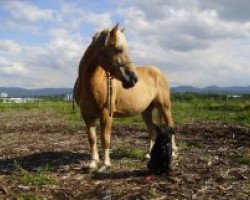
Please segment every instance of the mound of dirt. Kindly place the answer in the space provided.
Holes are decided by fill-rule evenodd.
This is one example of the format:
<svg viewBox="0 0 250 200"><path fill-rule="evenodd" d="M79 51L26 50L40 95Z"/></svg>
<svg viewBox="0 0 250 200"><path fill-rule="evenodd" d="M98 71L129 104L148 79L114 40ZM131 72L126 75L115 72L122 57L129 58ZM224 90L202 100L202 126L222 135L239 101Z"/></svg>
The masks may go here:
<svg viewBox="0 0 250 200"><path fill-rule="evenodd" d="M139 153L146 150L148 136L145 129L135 126L130 127L118 125L114 125L112 139L111 160L113 164L111 173L101 176L90 172L86 169L89 159L89 146L83 127L71 128L63 117L52 112L30 111L11 112L0 113L0 199L14 199L28 194L49 199L168 199L249 199L250 193L250 130L246 127L214 122L204 123L200 122L187 124L176 128L177 143L179 147L179 155L172 165L172 172L169 177L150 175L146 167L147 160L143 159ZM53 181L39 184L29 181L25 182L21 179L28 176L33 177L41 174ZM133 152L140 152L135 155L128 154L127 149L133 149Z"/></svg>

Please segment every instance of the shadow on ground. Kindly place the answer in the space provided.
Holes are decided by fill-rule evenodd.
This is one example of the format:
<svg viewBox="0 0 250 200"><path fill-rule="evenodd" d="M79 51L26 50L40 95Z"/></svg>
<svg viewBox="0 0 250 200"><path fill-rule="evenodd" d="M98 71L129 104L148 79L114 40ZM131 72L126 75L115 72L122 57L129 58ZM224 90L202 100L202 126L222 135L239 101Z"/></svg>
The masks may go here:
<svg viewBox="0 0 250 200"><path fill-rule="evenodd" d="M130 170L119 171L117 172L113 171L109 173L96 173L92 175L92 178L95 180L117 180L127 178L144 177L151 175L151 173L145 168L146 169Z"/></svg>
<svg viewBox="0 0 250 200"><path fill-rule="evenodd" d="M30 171L36 171L42 168L47 165L49 166L49 170L55 170L64 165L76 164L80 164L81 161L85 161L89 160L89 154L71 152L69 151L62 151L54 152L50 151L48 152L43 152L35 153L28 155L20 157L16 157L9 159L4 159L0 160L0 173L10 173L17 169L19 167L20 167L25 170Z"/></svg>

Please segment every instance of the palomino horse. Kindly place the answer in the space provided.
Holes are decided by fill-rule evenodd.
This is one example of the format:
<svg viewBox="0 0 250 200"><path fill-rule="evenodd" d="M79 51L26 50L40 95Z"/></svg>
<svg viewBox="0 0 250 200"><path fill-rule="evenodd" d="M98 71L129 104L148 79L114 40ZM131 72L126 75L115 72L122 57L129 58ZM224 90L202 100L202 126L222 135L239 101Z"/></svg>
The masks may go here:
<svg viewBox="0 0 250 200"><path fill-rule="evenodd" d="M89 167L92 169L97 169L99 160L95 122L98 117L100 120L102 146L104 151L104 159L102 169L108 169L110 166L110 159L109 152L111 136L111 129L113 117L129 116L140 113L147 126L150 135L149 144L146 157L148 157L150 153L156 133L155 125L152 118L152 112L155 107L162 117L162 122L168 126L173 127L173 122L171 112L170 92L168 83L164 75L156 67L133 67L129 58L127 42L122 30L120 30L118 24L112 30L106 29L96 33L91 43L85 52L79 64L79 74L74 87L74 96L77 103L80 108L81 114L86 124L86 131L88 135L88 139L90 144L91 160ZM172 140L173 146L173 152L177 154L177 148L175 144L175 138L173 134Z"/></svg>

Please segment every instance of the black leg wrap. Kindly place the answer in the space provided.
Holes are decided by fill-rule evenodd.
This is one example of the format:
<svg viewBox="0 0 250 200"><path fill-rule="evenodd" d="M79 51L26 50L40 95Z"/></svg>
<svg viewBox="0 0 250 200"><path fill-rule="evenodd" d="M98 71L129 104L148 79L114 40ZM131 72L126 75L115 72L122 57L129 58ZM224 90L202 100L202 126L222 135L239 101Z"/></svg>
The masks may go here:
<svg viewBox="0 0 250 200"><path fill-rule="evenodd" d="M151 158L147 165L149 170L155 174L161 174L165 173L167 175L169 174L171 170L172 150L172 142L171 138L174 133L173 128L165 125L161 125L156 127L157 135L154 146L153 147L151 151Z"/></svg>

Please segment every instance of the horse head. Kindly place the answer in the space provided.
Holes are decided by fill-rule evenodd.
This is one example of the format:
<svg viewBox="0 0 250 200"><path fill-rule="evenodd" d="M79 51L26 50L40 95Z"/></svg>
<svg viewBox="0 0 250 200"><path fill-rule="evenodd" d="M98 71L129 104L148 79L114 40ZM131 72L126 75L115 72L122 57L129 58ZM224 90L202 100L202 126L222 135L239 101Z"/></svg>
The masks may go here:
<svg viewBox="0 0 250 200"><path fill-rule="evenodd" d="M110 30L106 29L96 34L93 38L94 42L98 43L99 47L99 52L98 57L99 65L103 67L106 72L110 73L110 75L117 79L121 81L124 88L130 88L134 86L138 80L135 69L132 65L129 56L128 51L128 47L126 39L124 33L123 35L123 30L120 29L118 23Z"/></svg>

